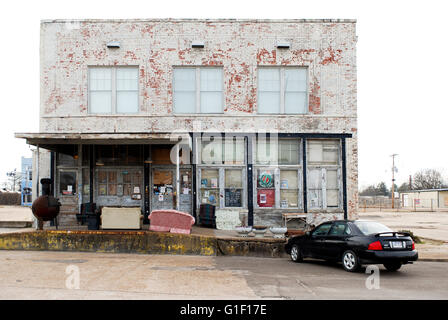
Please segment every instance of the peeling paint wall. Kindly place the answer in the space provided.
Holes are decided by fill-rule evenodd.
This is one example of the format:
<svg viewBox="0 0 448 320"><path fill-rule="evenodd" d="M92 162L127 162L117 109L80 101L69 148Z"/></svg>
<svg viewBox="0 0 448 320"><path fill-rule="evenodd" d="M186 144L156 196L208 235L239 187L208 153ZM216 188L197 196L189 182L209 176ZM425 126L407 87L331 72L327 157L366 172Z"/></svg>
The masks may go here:
<svg viewBox="0 0 448 320"><path fill-rule="evenodd" d="M357 147L356 22L346 20L176 20L167 19L163 20L119 20L41 21L41 80L40 131L49 133L66 132L94 133L99 132L171 132L175 130L187 132L194 131L194 121L200 121L202 130L242 132L255 132L261 129L269 128L291 133L352 133L354 138L347 139L347 179L349 216L353 217L357 209ZM309 109L307 115L257 115L257 70L258 66L307 66L309 70ZM130 65L139 67L139 91L140 113L132 115L90 115L88 109L88 66ZM224 113L217 115L179 116L173 114L173 66L188 66L222 66L224 77ZM291 43L291 49L276 49L276 41L287 41ZM106 43L113 40L120 41L120 49L107 49ZM192 40L205 41L205 49L191 48Z"/></svg>

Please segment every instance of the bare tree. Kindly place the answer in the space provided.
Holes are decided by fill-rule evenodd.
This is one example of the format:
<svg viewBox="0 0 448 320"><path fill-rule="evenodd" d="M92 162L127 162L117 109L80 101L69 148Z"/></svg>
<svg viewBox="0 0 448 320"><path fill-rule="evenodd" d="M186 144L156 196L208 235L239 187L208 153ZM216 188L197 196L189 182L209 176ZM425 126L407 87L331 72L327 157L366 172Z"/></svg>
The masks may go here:
<svg viewBox="0 0 448 320"><path fill-rule="evenodd" d="M423 169L425 170L421 170L414 174L413 178L413 182L412 189L418 189L416 190L427 189L434 189L441 188L445 185L444 184L442 176L440 172L434 169Z"/></svg>

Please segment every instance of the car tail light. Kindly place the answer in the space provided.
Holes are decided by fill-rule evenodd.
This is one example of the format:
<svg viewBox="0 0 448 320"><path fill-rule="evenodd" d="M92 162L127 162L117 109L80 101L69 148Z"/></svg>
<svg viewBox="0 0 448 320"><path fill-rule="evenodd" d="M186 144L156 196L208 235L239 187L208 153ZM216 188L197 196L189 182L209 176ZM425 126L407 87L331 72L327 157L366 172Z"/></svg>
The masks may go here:
<svg viewBox="0 0 448 320"><path fill-rule="evenodd" d="M368 249L369 250L383 250L382 246L380 241L376 241L374 242L369 244Z"/></svg>
<svg viewBox="0 0 448 320"><path fill-rule="evenodd" d="M415 250L415 244L413 240L412 243L412 250Z"/></svg>

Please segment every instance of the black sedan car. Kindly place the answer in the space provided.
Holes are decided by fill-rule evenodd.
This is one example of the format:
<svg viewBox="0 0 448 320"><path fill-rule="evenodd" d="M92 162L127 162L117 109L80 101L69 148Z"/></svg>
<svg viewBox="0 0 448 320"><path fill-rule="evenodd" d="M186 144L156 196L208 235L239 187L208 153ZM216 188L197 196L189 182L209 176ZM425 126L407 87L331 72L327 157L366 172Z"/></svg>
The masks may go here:
<svg viewBox="0 0 448 320"><path fill-rule="evenodd" d="M304 235L291 238L284 247L286 251L294 262L300 262L307 257L332 261L341 261L345 270L351 272L357 271L364 264L383 264L388 271L396 271L404 264L412 263L418 259L418 253L415 249L414 243L409 234L400 232L395 232L380 223L372 221L353 220L338 220L323 223Z"/></svg>

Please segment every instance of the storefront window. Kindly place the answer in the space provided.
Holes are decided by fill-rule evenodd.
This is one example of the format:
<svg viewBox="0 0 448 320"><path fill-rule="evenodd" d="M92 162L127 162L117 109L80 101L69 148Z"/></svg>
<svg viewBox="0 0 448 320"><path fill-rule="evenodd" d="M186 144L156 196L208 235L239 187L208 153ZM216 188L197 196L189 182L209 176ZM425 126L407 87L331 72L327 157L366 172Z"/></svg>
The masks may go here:
<svg viewBox="0 0 448 320"><path fill-rule="evenodd" d="M276 141L267 140L263 139L259 139L257 140L256 151L256 163L262 165L266 165L277 164L277 150L278 146Z"/></svg>
<svg viewBox="0 0 448 320"><path fill-rule="evenodd" d="M296 165L300 164L299 155L300 140L296 139L286 139L284 140L279 140L279 147L278 160L279 164L284 165Z"/></svg>
<svg viewBox="0 0 448 320"><path fill-rule="evenodd" d="M223 162L223 150L222 139L219 137L214 137L214 139L210 141L204 140L202 140L201 145L202 148L201 153L201 163L204 164L222 164Z"/></svg>
<svg viewBox="0 0 448 320"><path fill-rule="evenodd" d="M327 207L338 207L339 201L339 196L338 177L337 170L334 170L328 169L326 173L327 173L326 186L326 195Z"/></svg>
<svg viewBox="0 0 448 320"><path fill-rule="evenodd" d="M308 149L307 159L309 165L337 165L339 161L339 140L308 140L308 146L307 151Z"/></svg>
<svg viewBox="0 0 448 320"><path fill-rule="evenodd" d="M237 165L241 165L244 164L245 154L245 149L244 138L240 137L234 137L230 138L226 137L224 141L224 146L225 164Z"/></svg>
<svg viewBox="0 0 448 320"><path fill-rule="evenodd" d="M299 190L298 179L298 170L280 170L280 208L299 208L298 195Z"/></svg>
<svg viewBox="0 0 448 320"><path fill-rule="evenodd" d="M275 207L275 177L274 170L270 170L258 169L257 174L257 203L259 207Z"/></svg>
<svg viewBox="0 0 448 320"><path fill-rule="evenodd" d="M219 169L201 169L201 186L200 191L201 203L205 203L217 206L219 206Z"/></svg>
<svg viewBox="0 0 448 320"><path fill-rule="evenodd" d="M243 187L242 174L242 170L236 169L225 169L225 207L242 207L242 199Z"/></svg>
<svg viewBox="0 0 448 320"><path fill-rule="evenodd" d="M308 189L307 194L310 209L315 209L340 208L340 196L341 182L339 152L340 154L340 140L319 140L308 140L307 145L307 165L308 169L307 182Z"/></svg>
<svg viewBox="0 0 448 320"><path fill-rule="evenodd" d="M60 171L59 177L60 185L59 183L60 189L60 193L63 195L72 195L76 194L76 186L77 182L76 175L77 177L76 171Z"/></svg>

